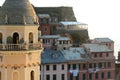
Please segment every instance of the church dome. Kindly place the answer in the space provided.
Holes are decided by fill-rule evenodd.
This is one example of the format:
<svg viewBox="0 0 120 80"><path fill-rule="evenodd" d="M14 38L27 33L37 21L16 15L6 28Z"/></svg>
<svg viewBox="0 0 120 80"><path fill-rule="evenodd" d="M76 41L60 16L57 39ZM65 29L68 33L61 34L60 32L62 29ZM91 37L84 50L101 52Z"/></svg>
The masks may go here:
<svg viewBox="0 0 120 80"><path fill-rule="evenodd" d="M13 24L11 25L17 24L21 24L19 25L25 24L23 25L28 24L38 24L38 19L36 14L32 6L29 1L30 0L6 0L0 9L0 25L9 24Z"/></svg>

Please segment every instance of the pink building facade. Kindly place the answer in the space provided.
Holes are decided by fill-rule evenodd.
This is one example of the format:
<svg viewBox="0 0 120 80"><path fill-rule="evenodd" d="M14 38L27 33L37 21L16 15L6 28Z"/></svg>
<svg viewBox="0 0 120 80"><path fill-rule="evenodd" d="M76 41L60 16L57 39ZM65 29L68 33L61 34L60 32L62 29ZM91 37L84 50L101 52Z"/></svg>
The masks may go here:
<svg viewBox="0 0 120 80"><path fill-rule="evenodd" d="M83 44L79 47L73 47L69 46L69 48L53 50L49 49L50 50L45 49L43 54L42 55L41 73L41 80L115 80L115 58L113 54L114 53L114 49L110 48L106 45L101 43L94 42L87 44ZM112 41L110 45L113 46L114 42ZM49 65L49 70L46 70L46 69ZM53 70L53 67L54 69L56 65L56 70ZM107 39L104 40L107 42ZM64 69L62 69L63 67L64 64ZM102 39L104 39L103 37ZM57 48L59 48L58 46Z"/></svg>

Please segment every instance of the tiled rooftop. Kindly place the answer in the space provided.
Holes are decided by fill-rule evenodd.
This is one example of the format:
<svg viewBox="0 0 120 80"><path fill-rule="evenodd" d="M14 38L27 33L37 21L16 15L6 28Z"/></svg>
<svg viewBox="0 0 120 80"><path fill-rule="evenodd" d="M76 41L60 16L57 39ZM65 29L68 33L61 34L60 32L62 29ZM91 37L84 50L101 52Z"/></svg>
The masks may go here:
<svg viewBox="0 0 120 80"><path fill-rule="evenodd" d="M107 38L96 38L94 39L100 42L113 42L111 39Z"/></svg>
<svg viewBox="0 0 120 80"><path fill-rule="evenodd" d="M47 64L50 63L48 64L53 63L61 63L73 60L83 60L88 59L88 56L87 56L85 51L84 48L71 48L67 50L60 50L62 51L57 50L45 49L43 53L42 54L42 59L41 57L42 64Z"/></svg>
<svg viewBox="0 0 120 80"><path fill-rule="evenodd" d="M66 62L66 59L64 58L62 53L60 52L62 51L48 49L45 49L43 53L42 52L41 60L42 64L53 63L57 63Z"/></svg>
<svg viewBox="0 0 120 80"><path fill-rule="evenodd" d="M106 46L107 45L95 44L84 44L85 47L91 50L89 51L92 52L108 52L113 51Z"/></svg>

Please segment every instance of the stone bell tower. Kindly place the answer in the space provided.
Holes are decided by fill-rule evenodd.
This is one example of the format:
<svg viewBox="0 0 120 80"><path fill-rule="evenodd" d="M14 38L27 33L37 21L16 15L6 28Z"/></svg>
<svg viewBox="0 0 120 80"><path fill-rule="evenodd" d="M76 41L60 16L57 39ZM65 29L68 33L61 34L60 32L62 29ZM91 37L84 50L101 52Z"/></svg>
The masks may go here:
<svg viewBox="0 0 120 80"><path fill-rule="evenodd" d="M38 28L39 24L38 23L38 19L34 10L32 6L28 0L6 0L3 5L0 9L0 80L39 80L40 72L39 68L41 60L40 60L42 48L42 44L38 41Z"/></svg>

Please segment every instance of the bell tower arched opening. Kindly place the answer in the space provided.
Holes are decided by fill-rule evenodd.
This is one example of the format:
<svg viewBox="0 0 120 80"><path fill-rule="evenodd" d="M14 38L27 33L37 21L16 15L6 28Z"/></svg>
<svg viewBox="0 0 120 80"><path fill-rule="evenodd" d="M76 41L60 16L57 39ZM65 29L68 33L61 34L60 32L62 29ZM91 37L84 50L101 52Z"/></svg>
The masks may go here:
<svg viewBox="0 0 120 80"><path fill-rule="evenodd" d="M0 33L0 45L2 42L2 33Z"/></svg>
<svg viewBox="0 0 120 80"><path fill-rule="evenodd" d="M19 40L19 35L16 31L13 35L13 44L18 44Z"/></svg>
<svg viewBox="0 0 120 80"><path fill-rule="evenodd" d="M31 71L31 76L30 74L31 78L30 80L34 80L34 71Z"/></svg>
<svg viewBox="0 0 120 80"><path fill-rule="evenodd" d="M29 43L33 43L33 33L31 31L29 34Z"/></svg>

